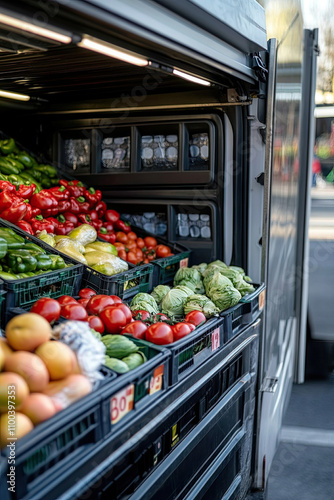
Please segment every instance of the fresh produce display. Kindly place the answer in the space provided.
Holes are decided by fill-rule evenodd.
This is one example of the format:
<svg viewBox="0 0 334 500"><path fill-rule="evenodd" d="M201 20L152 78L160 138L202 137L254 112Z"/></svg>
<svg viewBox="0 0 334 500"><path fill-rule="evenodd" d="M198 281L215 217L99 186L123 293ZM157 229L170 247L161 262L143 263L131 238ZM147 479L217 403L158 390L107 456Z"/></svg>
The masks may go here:
<svg viewBox="0 0 334 500"><path fill-rule="evenodd" d="M144 353L140 351L140 349L134 342L122 335L106 335L100 339L106 347L106 352L105 365L118 373L124 373L134 369L143 364L146 360Z"/></svg>
<svg viewBox="0 0 334 500"><path fill-rule="evenodd" d="M124 228L116 232L116 236L115 245L118 251L118 255L124 260L136 265L143 263L148 263L159 258L169 257L173 255L170 246L159 244L155 238L151 236L147 236L144 238L137 237L137 234L133 231L131 231L131 227L127 225L125 230ZM120 216L114 210L113 212ZM128 224L120 221L123 224Z"/></svg>
<svg viewBox="0 0 334 500"><path fill-rule="evenodd" d="M18 439L32 430L35 426L51 417L56 413L78 399L92 391L92 385L89 379L80 372L80 368L75 352L66 344L57 340L52 340L52 331L49 322L37 313L27 313L13 317L7 324L5 331L6 339L1 338L0 345L0 406L0 447L6 446L9 435L9 418L14 410L16 426L15 435ZM15 392L9 390L15 385ZM13 393L13 397L8 397Z"/></svg>
<svg viewBox="0 0 334 500"><path fill-rule="evenodd" d="M0 227L0 277L6 280L13 280L31 277L48 272L61 269L67 267L64 260L61 256L50 254L36 244L30 242L16 233L11 228Z"/></svg>

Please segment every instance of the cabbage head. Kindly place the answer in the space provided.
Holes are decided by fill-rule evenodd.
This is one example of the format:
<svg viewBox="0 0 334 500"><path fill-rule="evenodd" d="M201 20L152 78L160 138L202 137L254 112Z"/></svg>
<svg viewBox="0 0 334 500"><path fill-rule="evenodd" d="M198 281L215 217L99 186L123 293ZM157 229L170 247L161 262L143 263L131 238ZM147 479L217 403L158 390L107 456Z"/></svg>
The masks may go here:
<svg viewBox="0 0 334 500"><path fill-rule="evenodd" d="M211 296L212 301L219 310L220 312L232 307L238 303L241 299L241 295L239 291L231 285L226 287L222 292L215 291Z"/></svg>
<svg viewBox="0 0 334 500"><path fill-rule="evenodd" d="M220 273L224 276L228 277L231 281L234 287L238 289L239 291L239 287L241 287L244 281L242 275L237 270L230 268L232 267L228 267L224 269L221 269Z"/></svg>
<svg viewBox="0 0 334 500"><path fill-rule="evenodd" d="M186 302L184 306L184 313L185 315L193 310L197 310L203 312L207 319L217 314L219 311L217 307L214 304L207 296L203 295L196 294L189 297Z"/></svg>
<svg viewBox="0 0 334 500"><path fill-rule="evenodd" d="M165 295L170 291L170 287L166 285L159 285L155 287L151 293L151 295L155 300L158 305L160 305L161 302Z"/></svg>
<svg viewBox="0 0 334 500"><path fill-rule="evenodd" d="M190 268L193 269L197 269L200 273L202 276L203 274L206 269L208 265L207 263L201 263L197 265L194 265Z"/></svg>
<svg viewBox="0 0 334 500"><path fill-rule="evenodd" d="M144 310L150 313L154 313L155 314L159 312L159 308L154 298L150 295L146 293L137 293L139 294L135 295L131 302L130 307L131 311L140 310Z"/></svg>
<svg viewBox="0 0 334 500"><path fill-rule="evenodd" d="M184 286L180 286L171 289L165 296L162 301L161 306L163 313L170 317L180 316L183 315L183 308L187 298L193 294L193 291Z"/></svg>
<svg viewBox="0 0 334 500"><path fill-rule="evenodd" d="M221 293L219 292L223 292L224 289L229 286L233 287L233 285L229 278L220 274L219 272L215 272L208 280L204 280L205 289L206 291L206 295L211 299L212 299L212 295L216 292Z"/></svg>
<svg viewBox="0 0 334 500"><path fill-rule="evenodd" d="M248 282L244 279L241 285L241 286L238 287L238 289L242 296L243 296L254 291L255 290L254 286L250 283Z"/></svg>
<svg viewBox="0 0 334 500"><path fill-rule="evenodd" d="M180 285L184 285L193 290L193 292L197 292L198 290L203 289L201 273L197 269L189 268L180 268L175 275L174 280L174 286Z"/></svg>

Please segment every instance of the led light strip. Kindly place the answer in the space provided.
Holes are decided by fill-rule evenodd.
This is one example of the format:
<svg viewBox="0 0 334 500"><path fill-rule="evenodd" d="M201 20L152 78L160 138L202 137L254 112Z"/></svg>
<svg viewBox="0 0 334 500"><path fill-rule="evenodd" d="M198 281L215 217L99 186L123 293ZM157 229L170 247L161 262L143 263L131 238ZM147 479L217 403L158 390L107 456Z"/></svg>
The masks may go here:
<svg viewBox="0 0 334 500"><path fill-rule="evenodd" d="M0 97L6 98L23 101L28 101L30 100L30 96L22 94L18 94L18 93L4 91L0 90Z"/></svg>
<svg viewBox="0 0 334 500"><path fill-rule="evenodd" d="M141 66L148 66L148 60L135 54L131 52L108 43L99 40L84 34L81 41L77 43L78 46L84 48L115 58L122 61L130 63L134 65Z"/></svg>
<svg viewBox="0 0 334 500"><path fill-rule="evenodd" d="M198 77L184 72L177 69L173 68L173 74L179 77L198 84L205 86L210 86L211 84L212 83L208 81Z"/></svg>
<svg viewBox="0 0 334 500"><path fill-rule="evenodd" d="M0 14L0 23L9 26L41 36L50 39L57 41L61 43L67 44L72 42L72 38L70 36L51 30L36 25L4 14Z"/></svg>

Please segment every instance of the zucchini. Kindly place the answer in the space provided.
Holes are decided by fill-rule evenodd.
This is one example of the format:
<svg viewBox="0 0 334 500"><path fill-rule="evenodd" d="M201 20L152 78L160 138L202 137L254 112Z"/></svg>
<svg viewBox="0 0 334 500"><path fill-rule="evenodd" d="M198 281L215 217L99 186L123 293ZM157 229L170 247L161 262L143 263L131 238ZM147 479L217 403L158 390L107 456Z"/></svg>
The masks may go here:
<svg viewBox="0 0 334 500"><path fill-rule="evenodd" d="M106 348L106 355L112 358L116 358L121 359L133 353L138 352L139 348L134 342L127 338L122 335L106 335L101 338L101 340L104 344Z"/></svg>
<svg viewBox="0 0 334 500"><path fill-rule="evenodd" d="M118 373L125 373L129 371L130 370L127 364L121 360L116 358L113 358L106 356L104 365Z"/></svg>
<svg viewBox="0 0 334 500"><path fill-rule="evenodd" d="M130 355L123 358L122 359L123 362L126 363L130 370L132 370L143 364L146 360L145 354L139 351L131 354Z"/></svg>

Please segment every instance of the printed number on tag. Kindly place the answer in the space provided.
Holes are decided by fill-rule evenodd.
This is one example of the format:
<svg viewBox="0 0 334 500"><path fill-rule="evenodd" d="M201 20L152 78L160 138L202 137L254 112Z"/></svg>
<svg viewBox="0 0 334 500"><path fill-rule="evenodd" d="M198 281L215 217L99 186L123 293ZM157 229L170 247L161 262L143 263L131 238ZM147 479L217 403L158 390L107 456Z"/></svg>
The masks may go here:
<svg viewBox="0 0 334 500"><path fill-rule="evenodd" d="M220 328L218 327L212 332L211 336L211 340L212 352L216 350L220 347Z"/></svg>
<svg viewBox="0 0 334 500"><path fill-rule="evenodd" d="M260 293L259 298L259 308L260 312L264 307L265 303L265 294L266 296L265 292L267 291L264 290Z"/></svg>
<svg viewBox="0 0 334 500"><path fill-rule="evenodd" d="M161 365L155 369L153 375L151 379L149 393L151 395L161 390L162 386L163 378L164 365Z"/></svg>
<svg viewBox="0 0 334 500"><path fill-rule="evenodd" d="M183 259L180 262L180 263L179 267L182 268L188 267L188 259L189 261L188 257Z"/></svg>
<svg viewBox="0 0 334 500"><path fill-rule="evenodd" d="M134 384L131 384L124 389L113 396L111 400L111 423L115 424L125 416L129 412L133 409L134 393Z"/></svg>

